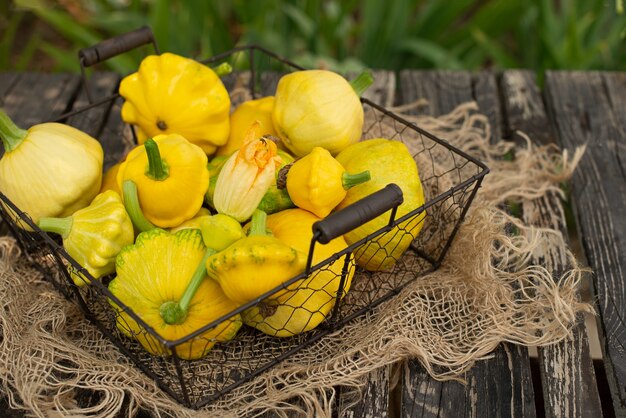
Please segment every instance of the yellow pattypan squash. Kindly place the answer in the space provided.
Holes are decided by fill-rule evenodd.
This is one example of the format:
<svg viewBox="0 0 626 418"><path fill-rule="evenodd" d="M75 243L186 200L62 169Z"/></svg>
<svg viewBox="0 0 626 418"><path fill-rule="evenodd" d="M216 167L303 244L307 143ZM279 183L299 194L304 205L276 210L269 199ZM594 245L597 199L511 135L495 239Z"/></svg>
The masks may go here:
<svg viewBox="0 0 626 418"><path fill-rule="evenodd" d="M63 246L69 255L90 273L95 279L108 274L113 273L115 269L115 258L122 248L133 243L134 239L134 232L132 223L117 192L109 190L98 195L88 207L79 210L69 217L59 218L44 217L39 220L38 225L42 230L61 234L63 241ZM72 277L76 285L81 286L87 283L87 279L80 275L73 273Z"/></svg>
<svg viewBox="0 0 626 418"><path fill-rule="evenodd" d="M293 277L303 272L306 264L306 254L302 253L267 233L265 226L266 214L258 209L253 215L248 236L237 241L222 251L209 257L206 265L209 277L219 283L227 297L238 304L243 304L255 299ZM273 297L277 297L282 292L278 291Z"/></svg>
<svg viewBox="0 0 626 418"><path fill-rule="evenodd" d="M118 187L123 191L124 201L133 220L135 215L129 206L131 198L125 190L124 183L132 181L136 186L140 208L146 219L157 227L165 228L177 226L196 215L200 209L209 183L209 173L206 167L208 158L200 148L179 135L171 134L169 135L159 135L132 150L120 167L117 176Z"/></svg>
<svg viewBox="0 0 626 418"><path fill-rule="evenodd" d="M369 170L371 174L371 180L351 188L347 192L346 196L335 210L339 210L384 187L391 182L397 184L403 192L403 203L399 205L396 215L396 220L424 204L424 194L416 163L407 148L402 142L379 138L354 143L335 157L347 171L354 172ZM389 269L403 255L422 228L426 213L422 212L419 216L409 219L390 231L375 238L376 243L366 243L355 251L355 257L358 265L367 270L375 271ZM345 234L344 238L348 244L352 244L375 232L389 223L389 214L385 213Z"/></svg>
<svg viewBox="0 0 626 418"><path fill-rule="evenodd" d="M359 173L349 174L339 162L332 157L328 150L320 147L314 147L309 154L295 161L288 171L286 185L289 196L296 206L309 211L321 218L326 217L345 197L348 189L370 179L370 174L367 170Z"/></svg>
<svg viewBox="0 0 626 418"><path fill-rule="evenodd" d="M124 248L116 258L117 277L108 284L110 292L166 340L173 341L183 338L236 309L236 305L225 296L220 287L215 281L206 279L205 261L208 254L214 253L205 247L201 232L195 229L185 229L173 234L160 229L139 233L135 244ZM191 339L176 346L176 356L185 359L197 359L205 356L216 343L230 340L235 336L241 325L240 315L235 315ZM135 339L151 354L169 355L170 351L135 321L127 312L111 300L112 307L116 310L117 327L126 335Z"/></svg>
<svg viewBox="0 0 626 418"><path fill-rule="evenodd" d="M0 160L0 191L8 197L20 210L25 212L36 224L40 217L65 217L88 205L99 192L102 180L103 150L99 142L87 134L73 127L58 123L44 123L32 126L27 130L19 129L4 112L0 110L0 138L6 151ZM31 230L25 223L19 223L22 228Z"/></svg>
<svg viewBox="0 0 626 418"><path fill-rule="evenodd" d="M288 291L277 296L263 301L241 313L244 323L272 336L287 337L311 330L320 324L327 316L333 307L339 290L345 259L343 257L313 272L310 277L296 282L290 286ZM312 237L312 225L321 219L307 211L297 208L269 215L267 219L267 227L276 238L304 254L308 253ZM316 244L312 262L313 266L322 261L345 249L348 245L341 236L326 244ZM343 297L350 287L354 271L354 265L352 261L344 282L341 296Z"/></svg>
<svg viewBox="0 0 626 418"><path fill-rule="evenodd" d="M138 140L141 145L147 138L162 134L178 133L199 146L208 154L214 153L217 147L225 144L228 139L229 127L230 98L227 91L216 72L207 66L194 60L170 53L166 53L159 55L152 55L143 59L137 72L129 75L120 82L119 93L125 100L121 110L122 120L136 126Z"/></svg>

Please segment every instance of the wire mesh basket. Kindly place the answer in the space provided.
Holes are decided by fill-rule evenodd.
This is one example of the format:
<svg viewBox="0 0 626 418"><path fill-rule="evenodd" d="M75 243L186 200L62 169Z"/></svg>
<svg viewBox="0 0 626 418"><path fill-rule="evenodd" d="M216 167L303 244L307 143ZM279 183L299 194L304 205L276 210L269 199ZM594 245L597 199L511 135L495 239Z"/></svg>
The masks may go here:
<svg viewBox="0 0 626 418"><path fill-rule="evenodd" d="M381 138L405 143L418 165L426 203L398 217L397 208L402 201L402 191L392 184L313 225L305 271L258 297L224 314L188 335L175 340L166 340L107 288L113 275L96 280L65 251L58 236L44 232L4 195L0 193L0 212L3 222L17 239L28 262L40 271L65 297L79 306L90 321L129 359L173 398L187 407L200 408L322 338L397 294L402 288L440 265L488 169L484 164L384 108L366 99L361 99L365 114L362 139ZM211 67L227 61L235 71L221 79L230 93L233 108L242 101L272 95L281 76L302 68L256 45L236 49L203 61ZM91 103L62 116L58 121L83 129L100 140L105 150L105 166L113 165L135 141L133 129L123 123L120 117L121 96L115 95L95 100L87 90ZM383 228L338 251L320 257L322 244L378 216L388 216L388 221ZM354 264L354 254L369 253L384 254L391 267L383 271L367 271ZM410 240L409 249L400 257L387 245L390 237ZM77 288L72 276L84 277L90 285ZM82 54L83 64L89 65L89 54ZM416 237L413 232L419 223L421 231ZM283 318L277 321L265 320L274 316ZM105 59L107 54L101 52L98 60ZM199 359L193 359L198 352L204 355Z"/></svg>

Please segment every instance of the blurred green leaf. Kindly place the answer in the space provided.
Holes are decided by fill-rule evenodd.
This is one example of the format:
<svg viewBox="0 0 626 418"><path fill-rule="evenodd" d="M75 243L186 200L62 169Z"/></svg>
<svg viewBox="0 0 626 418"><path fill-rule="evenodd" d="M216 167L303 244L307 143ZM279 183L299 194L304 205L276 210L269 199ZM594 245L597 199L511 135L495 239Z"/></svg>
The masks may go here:
<svg viewBox="0 0 626 418"><path fill-rule="evenodd" d="M0 11L8 10L9 16L0 33L0 69L16 63L32 67L33 50L24 48L28 41L20 37L26 24L35 18L38 24L25 32L49 43L47 32L40 29L45 25L65 40L57 46L47 45L36 52L60 60L76 54L76 50L145 25L151 27L162 50L202 59L226 51L236 45L256 43L287 57L314 65L322 64L338 68L356 63L372 68L400 69L407 68L461 68L475 70L492 64L499 68L517 67L534 69L538 74L549 68L626 69L626 35L620 0L615 3L583 0L532 0L523 2L499 0L393 0L267 0L252 2L246 0L218 1L152 0L84 0L77 2L59 2L51 0L13 0L13 7L0 7ZM126 73L133 71L147 51L140 48L106 62L107 68ZM14 17L21 13L25 17L20 24ZM20 46L17 60L15 44ZM72 53L60 55L63 49Z"/></svg>
<svg viewBox="0 0 626 418"><path fill-rule="evenodd" d="M509 54L495 41L486 36L481 30L474 29L470 32L472 37L476 42L477 46L483 50L490 59L492 59L495 65L500 68L516 68L520 66L517 60Z"/></svg>
<svg viewBox="0 0 626 418"><path fill-rule="evenodd" d="M287 3L284 6L283 10L291 19L296 25L301 34L306 38L311 38L315 33L316 25L314 21L305 14L304 12L291 4Z"/></svg>
<svg viewBox="0 0 626 418"><path fill-rule="evenodd" d="M411 39L407 39L400 43L399 48L410 52L434 64L435 68L462 69L463 67L462 63L446 49L430 41L422 39L413 38Z"/></svg>
<svg viewBox="0 0 626 418"><path fill-rule="evenodd" d="M75 54L57 47L47 42L40 42L39 48L44 52L50 56L55 60L55 68L57 71L70 72L77 72L78 63Z"/></svg>
<svg viewBox="0 0 626 418"><path fill-rule="evenodd" d="M38 35L34 35L28 40L15 64L15 69L19 71L23 71L27 70L41 41Z"/></svg>
<svg viewBox="0 0 626 418"><path fill-rule="evenodd" d="M5 24L4 33L0 39L0 68L7 68L9 64L12 47L15 37L18 28L23 19L24 15L23 13L18 13L10 19L8 19L4 22L0 21L0 26Z"/></svg>

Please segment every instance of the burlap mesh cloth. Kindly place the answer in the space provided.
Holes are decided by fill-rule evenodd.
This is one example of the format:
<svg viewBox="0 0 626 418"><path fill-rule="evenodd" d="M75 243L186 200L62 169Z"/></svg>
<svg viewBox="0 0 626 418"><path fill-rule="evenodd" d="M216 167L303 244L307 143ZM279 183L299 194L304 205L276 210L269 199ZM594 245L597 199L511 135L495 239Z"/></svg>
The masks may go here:
<svg viewBox="0 0 626 418"><path fill-rule="evenodd" d="M579 301L577 287L582 274L559 231L545 228L532 228L509 216L499 209L506 202L523 202L538 198L549 192L561 193L559 184L569 178L583 150L576 150L571 158L554 147L533 147L529 140L525 147L516 147L514 161L502 158L514 146L506 141L490 144L488 118L478 113L475 103L468 103L439 118L404 115L420 126L485 162L491 168L441 268L411 283L396 297L326 338L301 351L252 381L241 386L199 411L186 409L161 392L151 380L128 362L108 340L83 318L78 308L64 299L34 270L23 263L19 250L12 238L0 238L0 300L3 307L0 330L0 379L13 407L23 407L38 416L116 416L121 410L131 415L141 407L158 415L189 416L249 416L268 410L284 413L297 409L305 415L330 416L337 385L359 386L366 374L378 368L416 357L431 375L438 379L460 378L477 361L487 356L503 341L526 345L548 345L566 338L571 331L577 313L591 308ZM541 251L556 250L569 255L572 267L561 277L554 277L543 266L530 263ZM90 408L79 407L75 398L84 388L99 393L98 402ZM514 224L518 234L506 233Z"/></svg>

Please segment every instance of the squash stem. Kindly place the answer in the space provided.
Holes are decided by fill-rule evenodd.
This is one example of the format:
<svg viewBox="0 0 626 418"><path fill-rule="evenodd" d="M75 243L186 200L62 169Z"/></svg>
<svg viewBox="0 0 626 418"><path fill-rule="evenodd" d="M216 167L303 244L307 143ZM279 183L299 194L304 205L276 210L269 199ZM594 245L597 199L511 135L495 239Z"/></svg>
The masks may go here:
<svg viewBox="0 0 626 418"><path fill-rule="evenodd" d="M248 236L263 236L267 235L266 225L267 213L261 210L257 209L253 212L250 224L250 228Z"/></svg>
<svg viewBox="0 0 626 418"><path fill-rule="evenodd" d="M354 174L350 174L345 171L342 176L342 180L343 188L347 190L352 187L357 185L368 181L371 179L370 172L367 170L362 172Z"/></svg>
<svg viewBox="0 0 626 418"><path fill-rule="evenodd" d="M225 62L213 68L213 71L220 77L230 74L232 71L232 67L229 63Z"/></svg>
<svg viewBox="0 0 626 418"><path fill-rule="evenodd" d="M124 204L127 212L135 228L142 232L148 231L156 228L144 215L141 209L138 197L137 185L131 180L125 180L122 187Z"/></svg>
<svg viewBox="0 0 626 418"><path fill-rule="evenodd" d="M355 92L359 97L371 86L374 80L372 73L368 69L359 74L356 78L349 82Z"/></svg>
<svg viewBox="0 0 626 418"><path fill-rule="evenodd" d="M73 216L58 218L50 217L44 217L39 219L38 224L39 228L44 231L49 232L56 233L62 236L63 239L65 239L69 236L73 223Z"/></svg>
<svg viewBox="0 0 626 418"><path fill-rule="evenodd" d="M148 159L148 170L146 174L151 178L158 181L164 180L169 177L169 171L165 163L161 157L158 145L152 138L148 138L144 144Z"/></svg>
<svg viewBox="0 0 626 418"><path fill-rule="evenodd" d="M20 145L27 135L28 131L20 128L16 125L2 109L0 109L0 138L2 141L4 148L7 153L12 151Z"/></svg>
<svg viewBox="0 0 626 418"><path fill-rule="evenodd" d="M185 320L188 314L189 307L191 302L207 273L206 262L209 257L217 252L214 249L208 248L205 253L201 262L196 269L187 287L178 303L171 301L163 303L160 308L160 314L165 323L171 325L182 324Z"/></svg>

